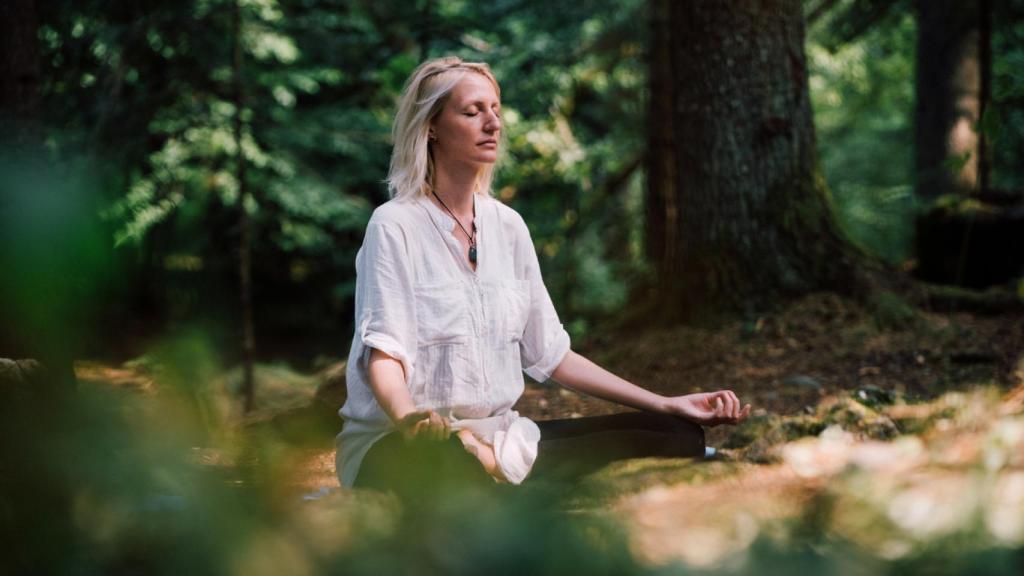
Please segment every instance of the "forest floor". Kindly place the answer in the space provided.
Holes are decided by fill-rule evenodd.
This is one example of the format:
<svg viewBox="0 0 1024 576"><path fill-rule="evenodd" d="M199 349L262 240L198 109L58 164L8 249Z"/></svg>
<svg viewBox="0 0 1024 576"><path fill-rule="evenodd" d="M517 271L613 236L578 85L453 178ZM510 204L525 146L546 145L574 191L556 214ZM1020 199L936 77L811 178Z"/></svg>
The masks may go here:
<svg viewBox="0 0 1024 576"><path fill-rule="evenodd" d="M721 449L721 459L704 462L650 458L618 462L592 474L567 491L566 507L575 514L612 520L624 528L630 552L645 565L676 563L709 568L724 566L765 538L781 543L811 529L850 546L870 562L889 562L953 548L967 554L980 550L1024 548L1024 314L983 315L915 310L897 300L879 302L873 309L830 294L818 294L751 322L736 321L713 330L689 327L653 328L628 335L595 336L580 350L601 365L646 388L672 395L729 388L754 407L751 419L739 426L710 428L707 443ZM291 438L296 425L279 422L323 417L334 413L341 398L325 392L344 370L336 363L313 375L297 374L282 366L260 365L257 371L257 409L242 430L277 431L281 438ZM302 442L288 440L286 464L275 480L297 502L302 498L324 504L306 512L306 527L338 521L335 512L376 501L377 495L336 489L333 433L312 425ZM623 408L558 387L531 383L514 409L533 419L565 418L619 412ZM75 368L80 381L158 396L151 365L138 361L120 366L82 361ZM228 471L243 464L222 450L196 447L199 462ZM211 404L213 413L230 414L230 391L237 387L238 370L219 376L221 399Z"/></svg>

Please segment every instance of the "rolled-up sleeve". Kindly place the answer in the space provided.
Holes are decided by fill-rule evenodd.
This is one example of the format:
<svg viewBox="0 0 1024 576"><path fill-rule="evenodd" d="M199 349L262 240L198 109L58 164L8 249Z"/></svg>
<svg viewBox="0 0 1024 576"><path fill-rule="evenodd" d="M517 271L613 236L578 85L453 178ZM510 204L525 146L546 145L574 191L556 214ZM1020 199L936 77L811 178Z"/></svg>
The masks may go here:
<svg viewBox="0 0 1024 576"><path fill-rule="evenodd" d="M516 243L516 261L523 279L527 281L529 288L529 304L525 329L520 344L520 353L523 369L527 375L539 382L547 381L570 349L570 336L560 321L542 277L537 254L525 224L520 220L519 232Z"/></svg>
<svg viewBox="0 0 1024 576"><path fill-rule="evenodd" d="M416 319L413 292L413 275L404 237L399 226L370 221L366 233L362 248L357 258L356 319L356 335L362 348L358 356L361 370L366 370L371 350L375 348L400 361L405 372L406 383L410 383L415 364L416 346Z"/></svg>

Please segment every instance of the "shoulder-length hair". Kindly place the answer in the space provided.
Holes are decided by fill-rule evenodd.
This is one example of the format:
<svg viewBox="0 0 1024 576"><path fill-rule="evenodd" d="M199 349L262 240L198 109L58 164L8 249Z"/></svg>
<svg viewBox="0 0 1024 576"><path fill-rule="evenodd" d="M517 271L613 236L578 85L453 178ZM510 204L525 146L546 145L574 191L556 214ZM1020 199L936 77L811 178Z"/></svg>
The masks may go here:
<svg viewBox="0 0 1024 576"><path fill-rule="evenodd" d="M491 81L500 99L500 88L488 65L484 63L465 62L456 57L443 57L422 62L413 72L403 88L392 130L393 149L387 183L391 198L408 199L430 194L434 183L434 163L428 136L430 122L438 115L457 83L468 73L479 73ZM482 169L477 180L475 193L485 195L490 193L494 167L493 163Z"/></svg>

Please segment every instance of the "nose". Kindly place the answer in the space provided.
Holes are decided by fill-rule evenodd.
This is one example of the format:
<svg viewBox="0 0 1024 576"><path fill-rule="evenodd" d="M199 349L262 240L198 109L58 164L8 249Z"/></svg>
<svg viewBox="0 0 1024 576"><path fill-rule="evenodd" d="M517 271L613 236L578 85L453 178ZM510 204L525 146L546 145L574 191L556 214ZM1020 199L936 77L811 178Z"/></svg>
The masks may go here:
<svg viewBox="0 0 1024 576"><path fill-rule="evenodd" d="M484 127L485 131L492 132L497 132L501 127L501 121L498 115L492 110L487 112L488 115Z"/></svg>

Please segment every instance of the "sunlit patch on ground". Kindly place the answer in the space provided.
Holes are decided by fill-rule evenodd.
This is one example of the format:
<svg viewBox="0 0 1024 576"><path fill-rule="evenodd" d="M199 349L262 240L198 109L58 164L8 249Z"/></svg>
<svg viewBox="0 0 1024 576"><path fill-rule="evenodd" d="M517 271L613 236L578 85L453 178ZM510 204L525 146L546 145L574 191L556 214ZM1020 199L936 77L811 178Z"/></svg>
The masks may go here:
<svg viewBox="0 0 1024 576"><path fill-rule="evenodd" d="M587 352L605 366L640 384L670 395L729 386L757 408L743 426L709 429L708 442L720 449L720 461L647 458L616 462L570 485L546 487L561 496L557 508L570 518L598 520L622 528L630 553L646 567L680 564L697 568L734 570L756 560L765 545L783 551L815 537L841 543L862 561L899 562L935 554L1024 547L1024 323L1016 319L920 314L912 325L879 327L875 313L829 295L806 298L784 311L751 324L735 323L713 331L694 328L654 329ZM256 411L244 416L239 409L239 369L223 370L212 362L174 371L147 356L118 366L88 360L75 364L79 380L91 390L109 390L141 442L167 443L169 438L185 438L185 460L232 490L260 493L277 516L273 529L263 527L246 536L229 563L233 573L317 573L319 563L363 545L396 537L407 513L393 497L373 491L340 489L335 475L333 439L342 422L334 413L336 398L310 412L344 373L339 362L313 375L298 373L283 365L256 365ZM619 407L549 385L530 384L515 409L535 419L567 418L621 411ZM100 501L83 496L76 504L80 513L115 527L117 518ZM281 422L315 417L325 421L303 431L309 438L297 443ZM153 502L173 508L186 505L188 494L181 496L155 494Z"/></svg>

